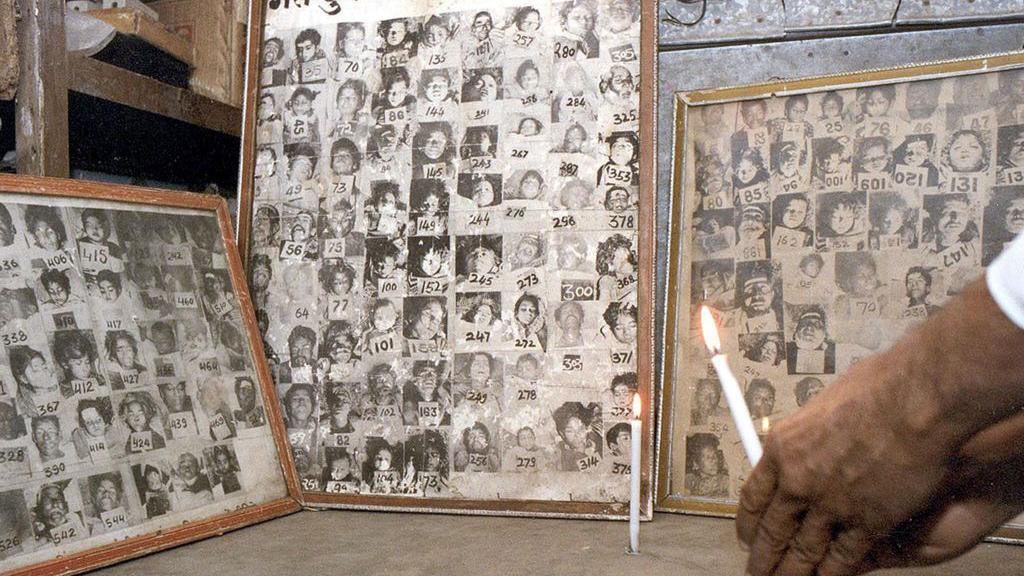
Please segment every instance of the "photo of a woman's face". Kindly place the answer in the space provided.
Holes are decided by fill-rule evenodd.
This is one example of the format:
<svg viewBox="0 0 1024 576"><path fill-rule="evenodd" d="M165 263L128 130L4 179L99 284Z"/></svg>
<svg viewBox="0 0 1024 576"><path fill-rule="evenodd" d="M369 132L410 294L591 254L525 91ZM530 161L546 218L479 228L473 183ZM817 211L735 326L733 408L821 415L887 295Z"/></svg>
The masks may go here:
<svg viewBox="0 0 1024 576"><path fill-rule="evenodd" d="M86 380L90 378L92 374L92 366L91 359L87 356L82 356L80 357L67 359L67 366L72 378L79 380Z"/></svg>
<svg viewBox="0 0 1024 576"><path fill-rule="evenodd" d="M88 407L81 412L81 419L84 425L84 428L89 435L93 437L102 437L106 431L107 426L105 421L97 409L93 407Z"/></svg>
<svg viewBox="0 0 1024 576"><path fill-rule="evenodd" d="M135 352L131 342L126 339L122 338L117 340L114 348L115 354L115 359L119 366L125 369L133 367L135 360Z"/></svg>
<svg viewBox="0 0 1024 576"><path fill-rule="evenodd" d="M140 402L131 402L127 407L125 416L126 422L133 432L139 432L143 431L147 428L149 423L145 408Z"/></svg>

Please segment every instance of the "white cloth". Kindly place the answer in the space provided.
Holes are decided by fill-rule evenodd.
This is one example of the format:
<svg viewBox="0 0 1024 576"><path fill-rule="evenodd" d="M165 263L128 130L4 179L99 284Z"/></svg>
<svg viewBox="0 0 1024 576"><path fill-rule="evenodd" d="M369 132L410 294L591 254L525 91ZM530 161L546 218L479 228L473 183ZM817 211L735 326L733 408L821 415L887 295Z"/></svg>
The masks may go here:
<svg viewBox="0 0 1024 576"><path fill-rule="evenodd" d="M991 264L987 270L986 279L989 291L993 298L1002 310L1014 323L1024 330L1024 233L1021 233Z"/></svg>

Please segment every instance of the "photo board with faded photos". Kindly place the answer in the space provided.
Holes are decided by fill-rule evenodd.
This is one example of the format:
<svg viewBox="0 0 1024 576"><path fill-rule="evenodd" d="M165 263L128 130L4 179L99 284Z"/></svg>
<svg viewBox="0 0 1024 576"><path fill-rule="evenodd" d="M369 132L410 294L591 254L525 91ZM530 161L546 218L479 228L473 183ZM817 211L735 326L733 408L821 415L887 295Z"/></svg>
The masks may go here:
<svg viewBox="0 0 1024 576"><path fill-rule="evenodd" d="M297 510L297 482L287 462L287 445L259 347L259 341L223 199L118 186L8 176L0 177L0 560L4 574L83 571Z"/></svg>
<svg viewBox="0 0 1024 576"><path fill-rule="evenodd" d="M636 393L649 405L651 341L648 232L643 172L653 173L653 153L641 152L652 144L652 101L642 105L641 76L653 67L653 23L642 42L640 15L655 3L637 0L410 1L375 3L340 0L301 5L270 2L254 27L243 196L239 226L253 298L307 503L339 506L616 516L627 513L631 404ZM649 510L651 419L645 414L645 515Z"/></svg>
<svg viewBox="0 0 1024 576"><path fill-rule="evenodd" d="M800 407L860 359L884 349L962 290L1024 227L1024 56L1004 56L678 95L672 241L657 504L659 509L728 514L734 512L740 488L750 470L700 332L699 307L707 304L715 316L730 363L741 382L755 427L763 431Z"/></svg>

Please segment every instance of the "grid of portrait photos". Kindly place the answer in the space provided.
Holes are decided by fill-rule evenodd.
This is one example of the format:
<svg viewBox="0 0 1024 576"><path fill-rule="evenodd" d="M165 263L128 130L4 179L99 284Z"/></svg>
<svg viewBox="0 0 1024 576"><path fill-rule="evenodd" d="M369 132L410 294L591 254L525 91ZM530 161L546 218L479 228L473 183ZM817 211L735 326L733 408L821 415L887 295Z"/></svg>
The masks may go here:
<svg viewBox="0 0 1024 576"><path fill-rule="evenodd" d="M262 401L248 340L232 286L215 213L127 205L101 201L0 194L0 556L5 566L29 564L286 495L284 481Z"/></svg>
<svg viewBox="0 0 1024 576"><path fill-rule="evenodd" d="M631 400L636 390L639 0L502 1L451 11L429 11L429 1L368 7L349 2L337 17L302 23L296 12L268 14L262 49L249 282L304 490L337 494L384 494L441 498L624 501L628 493Z"/></svg>
<svg viewBox="0 0 1024 576"><path fill-rule="evenodd" d="M710 306L758 431L768 431L774 421L796 410L860 359L889 347L908 328L926 319L983 272L983 268L1024 228L1024 70L1009 70L693 107L688 110L688 175L685 193L685 252L680 262L675 411L680 431L672 441L679 458L673 465L685 497L735 500L749 469L700 333L699 306Z"/></svg>

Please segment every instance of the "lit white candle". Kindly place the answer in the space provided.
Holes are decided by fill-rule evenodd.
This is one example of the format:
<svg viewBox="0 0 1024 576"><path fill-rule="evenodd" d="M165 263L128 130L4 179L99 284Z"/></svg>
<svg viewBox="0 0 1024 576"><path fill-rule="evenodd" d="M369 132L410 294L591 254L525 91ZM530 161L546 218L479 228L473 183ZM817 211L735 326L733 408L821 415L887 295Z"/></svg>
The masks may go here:
<svg viewBox="0 0 1024 576"><path fill-rule="evenodd" d="M630 456L631 460L630 471L630 543L629 552L636 555L639 551L640 482L641 478L641 401L638 393L634 393L632 410L634 416L631 420L631 441Z"/></svg>
<svg viewBox="0 0 1024 576"><path fill-rule="evenodd" d="M707 347L712 355L711 362L718 376L731 413L739 434L741 442L751 464L755 466L762 456L763 451L748 408L739 384L729 367L727 357L721 353L721 342L719 338L715 321L708 307L702 305L701 314L702 333Z"/></svg>

